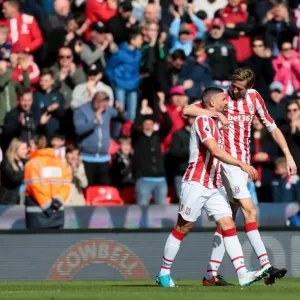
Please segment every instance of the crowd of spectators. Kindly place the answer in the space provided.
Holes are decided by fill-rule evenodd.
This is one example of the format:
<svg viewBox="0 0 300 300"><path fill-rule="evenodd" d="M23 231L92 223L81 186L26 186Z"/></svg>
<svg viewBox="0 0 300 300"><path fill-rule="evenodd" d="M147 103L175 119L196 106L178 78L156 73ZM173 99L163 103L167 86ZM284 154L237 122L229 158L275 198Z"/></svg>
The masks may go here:
<svg viewBox="0 0 300 300"><path fill-rule="evenodd" d="M180 194L180 182L187 166L189 151L189 132L194 119L181 116L183 107L201 99L201 93L206 87L215 86L226 88L230 85L230 77L233 71L240 66L247 66L254 70L257 78L254 88L258 90L264 99L270 113L284 133L300 173L300 0L89 0L0 0L0 117L1 171L0 204L21 204L20 192L24 191L23 172L27 152L34 151L36 146L53 147L58 155L70 166L73 176L73 184L70 198L66 205L85 205L84 190L91 186L114 186L121 191L129 187L135 187L134 197L137 204L148 205L152 198L156 204L165 204L168 197L176 203ZM253 165L257 168L259 176L255 182L249 183L257 194L259 202L283 202L300 201L300 183L298 175L291 177L286 173L286 163L276 145L257 118L253 124L251 147Z"/></svg>

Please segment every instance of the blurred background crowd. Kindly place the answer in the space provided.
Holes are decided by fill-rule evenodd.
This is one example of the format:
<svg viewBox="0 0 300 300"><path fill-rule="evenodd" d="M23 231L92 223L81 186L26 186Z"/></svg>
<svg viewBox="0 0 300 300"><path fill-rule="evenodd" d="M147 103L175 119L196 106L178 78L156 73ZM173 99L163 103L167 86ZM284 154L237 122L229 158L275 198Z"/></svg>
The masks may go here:
<svg viewBox="0 0 300 300"><path fill-rule="evenodd" d="M22 204L22 194L24 190L24 166L31 153L42 148L54 148L58 156L68 164L72 171L72 192L66 204L75 206L92 204L96 193L110 193L112 199L127 204L136 203L141 205L177 203L180 192L180 183L187 166L189 153L189 132L194 119L182 117L182 108L200 99L202 91L207 87L213 86L228 87L233 70L240 66L248 66L255 71L257 78L254 88L260 92L272 117L283 131L300 173L300 34L300 0L78 0L0 0L1 9L0 24L0 91L1 171L0 204ZM300 202L300 184L298 175L291 177L287 175L285 160L275 144L257 118L253 124L253 131L251 144L252 164L257 168L259 176L256 182L249 182L249 187L258 202Z"/></svg>

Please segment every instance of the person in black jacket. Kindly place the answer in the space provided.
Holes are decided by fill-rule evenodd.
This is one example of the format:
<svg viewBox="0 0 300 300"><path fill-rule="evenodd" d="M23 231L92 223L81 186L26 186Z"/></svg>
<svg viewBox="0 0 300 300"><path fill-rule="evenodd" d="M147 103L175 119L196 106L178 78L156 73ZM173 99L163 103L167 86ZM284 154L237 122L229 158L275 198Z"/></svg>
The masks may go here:
<svg viewBox="0 0 300 300"><path fill-rule="evenodd" d="M290 123L286 125L282 125L280 128L284 136L285 137L292 156L294 157L297 168L298 175L300 175L300 105L297 100L292 100L287 103L286 108L287 117Z"/></svg>
<svg viewBox="0 0 300 300"><path fill-rule="evenodd" d="M256 76L256 80L253 88L257 90L261 95L263 99L267 99L269 96L269 87L275 75L275 72L272 63L271 51L265 47L264 39L260 37L257 37L252 40L252 45L253 55L243 63L243 66L251 68L255 72Z"/></svg>
<svg viewBox="0 0 300 300"><path fill-rule="evenodd" d="M131 29L135 29L136 19L130 15L133 7L131 1L127 0L125 0L125 1L119 4L118 13L107 22L106 25L107 32L111 33L114 37L114 41L118 44L122 43L128 40L128 36Z"/></svg>
<svg viewBox="0 0 300 300"><path fill-rule="evenodd" d="M165 204L166 202L168 188L165 176L164 160L161 151L161 143L171 130L172 122L167 112L163 97L160 97L160 101L159 105L163 118L163 122L160 126L159 130L155 132L155 124L153 120L153 111L148 105L148 101L143 99L140 113L136 118L135 122L132 127L132 139L134 150L134 156L133 161L135 178L137 179L135 187L136 197L136 203L140 205L148 205L152 194L156 204Z"/></svg>
<svg viewBox="0 0 300 300"><path fill-rule="evenodd" d="M170 154L172 158L173 171L174 177L174 184L176 192L178 199L180 198L181 190L181 184L182 178L187 169L189 158L189 145L190 133L191 127L195 119L196 118L188 117L186 120L186 125L181 129L177 131L173 134L172 140L170 148Z"/></svg>
<svg viewBox="0 0 300 300"><path fill-rule="evenodd" d="M224 24L221 19L215 18L212 22L210 29L209 35L206 40L205 50L207 55L207 59L208 63L211 68L212 72L212 77L216 85L222 87L228 87L230 83L230 78L232 74L238 67L235 48L227 40L223 38L224 30Z"/></svg>
<svg viewBox="0 0 300 300"><path fill-rule="evenodd" d="M28 146L32 137L37 134L42 134L46 132L45 124L50 120L51 116L51 112L46 111L41 116L40 111L33 108L33 97L31 89L24 89L20 95L20 105L16 107L10 111L5 115L3 128L2 143L1 147L4 152L7 148L11 140L16 137L20 137L27 142Z"/></svg>
<svg viewBox="0 0 300 300"><path fill-rule="evenodd" d="M1 174L0 197L0 205L16 205L20 204L20 193L23 190L21 189L24 177L24 164L27 158L28 150L27 144L22 140L18 138L14 138L11 142L1 163Z"/></svg>

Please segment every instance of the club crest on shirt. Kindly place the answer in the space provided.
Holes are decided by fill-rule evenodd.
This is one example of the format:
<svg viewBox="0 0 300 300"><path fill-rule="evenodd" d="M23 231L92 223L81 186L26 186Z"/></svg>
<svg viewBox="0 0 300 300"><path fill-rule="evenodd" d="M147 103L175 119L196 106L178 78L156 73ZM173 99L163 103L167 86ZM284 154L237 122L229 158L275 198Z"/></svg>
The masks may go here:
<svg viewBox="0 0 300 300"><path fill-rule="evenodd" d="M254 113L254 108L252 104L249 104L249 107L248 105L250 113Z"/></svg>
<svg viewBox="0 0 300 300"><path fill-rule="evenodd" d="M210 132L210 128L207 126L206 125L204 129L206 132Z"/></svg>
<svg viewBox="0 0 300 300"><path fill-rule="evenodd" d="M190 215L191 211L191 208L187 207L185 210L185 215Z"/></svg>

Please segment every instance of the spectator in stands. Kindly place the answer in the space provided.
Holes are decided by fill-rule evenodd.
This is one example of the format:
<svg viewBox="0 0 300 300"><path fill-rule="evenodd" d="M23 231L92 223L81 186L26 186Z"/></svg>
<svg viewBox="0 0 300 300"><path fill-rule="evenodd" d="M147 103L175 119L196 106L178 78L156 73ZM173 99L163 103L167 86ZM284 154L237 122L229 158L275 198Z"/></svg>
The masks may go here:
<svg viewBox="0 0 300 300"><path fill-rule="evenodd" d="M11 44L12 43L8 42L8 27L4 25L0 25L0 60L5 60L9 61L9 59L11 52Z"/></svg>
<svg viewBox="0 0 300 300"><path fill-rule="evenodd" d="M186 0L173 0L171 1L167 1L167 3L161 3L162 7L161 13L162 17L161 18L163 26L167 28L169 28L171 24L174 19L174 11L178 13L182 21L185 22L189 20L189 16L187 12Z"/></svg>
<svg viewBox="0 0 300 300"><path fill-rule="evenodd" d="M158 86L158 91L163 91L167 98L172 87L178 85L179 75L183 67L186 60L186 56L183 50L175 50L170 56L168 61L162 61L157 64L156 69L157 82ZM182 86L186 88L191 86L190 82L186 78L184 82Z"/></svg>
<svg viewBox="0 0 300 300"><path fill-rule="evenodd" d="M108 59L106 69L106 74L110 82L114 87L115 100L116 98L128 113L129 119L134 121L136 113L138 97L139 75L139 65L141 61L141 53L140 49L142 45L143 41L141 33L137 32L131 32L128 38L128 42L120 45L120 49ZM114 129L114 137L118 137L120 130L120 124L117 123Z"/></svg>
<svg viewBox="0 0 300 300"><path fill-rule="evenodd" d="M292 49L292 42L285 42L280 43L280 53L277 58L273 59L273 65L275 72L274 81L282 82L284 89L284 95L291 95L296 90L300 88L300 64L299 53Z"/></svg>
<svg viewBox="0 0 300 300"><path fill-rule="evenodd" d="M241 0L228 0L228 4L220 13L221 18L225 24L225 32L224 37L228 38L229 42L233 45L236 51L236 55L238 63L242 63L242 62L250 57L252 53L250 39L248 35L254 27L248 18L248 14L243 8L241 4Z"/></svg>
<svg viewBox="0 0 300 300"><path fill-rule="evenodd" d="M131 143L131 139L130 136L121 136L118 140L119 149L117 153L113 156L111 169L110 173L112 185L117 187L121 192L123 188L134 185L133 168L133 151Z"/></svg>
<svg viewBox="0 0 300 300"><path fill-rule="evenodd" d="M195 119L196 118L189 117L185 119L185 125L179 130L178 130L173 134L171 143L170 152L172 159L173 164L174 184L176 192L177 198L180 199L181 191L181 183L183 176L185 173L188 165L189 157L189 145L190 133L191 127Z"/></svg>
<svg viewBox="0 0 300 300"><path fill-rule="evenodd" d="M113 92L111 87L103 83L101 80L103 77L104 71L101 65L91 65L87 72L87 82L77 85L73 91L72 96L71 107L73 110L86 103L91 101L96 92L101 91L105 93L109 96L109 105L113 107L114 101L114 97Z"/></svg>
<svg viewBox="0 0 300 300"><path fill-rule="evenodd" d="M193 43L193 39L191 35L192 33L191 28L186 25L188 24L181 24L180 14L174 10L173 11L174 19L170 26L170 31L171 47L170 51L171 53L178 49L183 50L187 56L192 53ZM190 3L188 6L188 14L190 18L195 25L197 30L196 34L196 38L202 39L204 37L206 29L204 23L194 14L193 7Z"/></svg>
<svg viewBox="0 0 300 300"><path fill-rule="evenodd" d="M58 62L51 68L54 74L54 77L56 81L56 86L63 95L64 97L64 108L69 108L71 100L72 95L72 91L75 86L86 81L86 77L84 72L82 68L75 65L73 61L74 57L72 51L69 47L62 47L59 51Z"/></svg>
<svg viewBox="0 0 300 300"><path fill-rule="evenodd" d="M203 0L199 1L197 0L193 0L193 4L196 12L198 12L200 9L205 11L208 16L208 19L211 20L214 18L215 14L218 10L223 9L227 4L227 0Z"/></svg>
<svg viewBox="0 0 300 300"><path fill-rule="evenodd" d="M57 28L63 28L67 27L68 22L71 12L71 4L69 0L55 0L54 3L54 12L48 17L47 30L50 31Z"/></svg>
<svg viewBox="0 0 300 300"><path fill-rule="evenodd" d="M45 133L45 126L52 116L46 112L41 115L39 113L32 109L33 101L33 97L32 93L29 89L25 89L20 93L19 106L14 108L7 113L4 119L3 133L2 142L2 149L5 150L12 139L16 137L20 137L24 140L29 144L31 137L39 133Z"/></svg>
<svg viewBox="0 0 300 300"><path fill-rule="evenodd" d="M45 228L62 228L64 224L64 204L69 197L71 190L72 173L68 165L63 162L60 158L56 157L54 149L49 148L39 149L30 153L30 160L25 164L24 173L24 179L26 186L25 210L26 212L26 227L38 229Z"/></svg>
<svg viewBox="0 0 300 300"><path fill-rule="evenodd" d="M182 111L184 107L188 104L188 98L185 94L185 93L184 89L180 86L176 86L171 89L170 93L171 101L170 99L171 104L167 105L166 104L168 114L172 122L172 127L169 133L163 141L164 150L165 150L169 149L172 139L174 132L182 128L185 124L185 120L182 114ZM165 96L162 92L158 92L159 99L163 98L163 100Z"/></svg>
<svg viewBox="0 0 300 300"><path fill-rule="evenodd" d="M0 197L0 205L16 205L20 204L20 189L22 185L24 176L24 164L27 158L28 150L26 142L18 138L14 138L11 142L5 154L1 163L1 174Z"/></svg>
<svg viewBox="0 0 300 300"><path fill-rule="evenodd" d="M2 59L0 62L0 127L4 126L3 125L5 115L12 109L16 107L17 97L17 93L23 88L30 88L30 81L27 69L29 65L24 61L21 62L23 73L23 79L20 85L15 81L10 79L13 69L9 67L8 63Z"/></svg>
<svg viewBox="0 0 300 300"><path fill-rule="evenodd" d="M267 99L269 94L269 86L273 80L275 73L272 63L272 57L271 59L272 54L269 48L265 48L264 40L260 37L257 37L252 40L252 45L253 55L243 63L243 65L250 68L254 71L256 75L256 79L254 87L261 95L263 99Z"/></svg>
<svg viewBox="0 0 300 300"><path fill-rule="evenodd" d="M279 50L278 46L283 40L287 40L292 41L293 37L298 35L299 31L292 16L290 16L288 9L285 2L286 1L278 0L272 2L273 6L271 10L267 14L264 20L264 26L263 31L264 29L266 43L268 48L271 49L273 56L277 56L279 54Z"/></svg>
<svg viewBox="0 0 300 300"><path fill-rule="evenodd" d="M88 181L85 172L84 166L80 158L79 153L79 148L73 144L69 144L66 148L66 160L72 172L72 185L70 195L68 199L65 204L65 206L86 206L85 200L82 189L85 189L88 185Z"/></svg>
<svg viewBox="0 0 300 300"><path fill-rule="evenodd" d="M10 78L20 84L23 80L24 71L25 65L29 76L31 86L33 86L37 85L39 81L40 71L38 66L34 61L33 56L28 54L24 52L21 52L17 53L12 53L10 57L11 66L13 69L13 71Z"/></svg>
<svg viewBox="0 0 300 300"><path fill-rule="evenodd" d="M104 24L100 22L95 23L91 24L90 29L91 39L85 43L82 43L81 47L78 43L75 47L75 51L79 53L81 61L84 63L84 67L86 72L90 66L95 64L99 68L100 68L106 65L107 55L110 54L115 53L118 49L117 45L114 42L113 37L110 33L106 33L106 29Z"/></svg>
<svg viewBox="0 0 300 300"><path fill-rule="evenodd" d="M211 70L210 66L208 65L207 56L205 52L205 41L197 39L193 43L192 56L188 57L179 75L178 84L183 86L185 90L186 94L191 102L200 98L202 94L202 90L208 87L213 85Z"/></svg>
<svg viewBox="0 0 300 300"><path fill-rule="evenodd" d="M8 26L9 30L9 40L12 44L12 52L23 51L30 53L35 51L41 47L43 43L43 37L37 22L34 17L26 14L21 13L19 9L19 0L3 0L3 4L2 8L3 14L5 18L4 24Z"/></svg>
<svg viewBox="0 0 300 300"><path fill-rule="evenodd" d="M53 149L55 149L56 155L58 157L59 157L64 160L66 155L66 148L65 143L66 145L66 139L64 135L59 131L57 131L53 133L50 138L50 144Z"/></svg>
<svg viewBox="0 0 300 300"><path fill-rule="evenodd" d="M286 157L279 157L275 162L275 173L276 177L272 180L272 188L273 202L278 203L284 203L299 202L300 194L300 186L299 175L289 176L288 175L286 164Z"/></svg>
<svg viewBox="0 0 300 300"><path fill-rule="evenodd" d="M118 1L116 0L99 1L97 0L86 0L85 11L86 19L88 19L90 23L100 21L104 23L106 23L110 19L117 14L117 9Z"/></svg>
<svg viewBox="0 0 300 300"><path fill-rule="evenodd" d="M62 94L54 88L54 78L53 71L49 69L44 69L41 73L40 77L40 81L39 88L34 93L34 102L33 106L39 113L41 115L45 113L49 114L51 116L49 120L46 125L47 134L51 135L56 131L61 129L61 122L64 115L64 98Z"/></svg>
<svg viewBox="0 0 300 300"><path fill-rule="evenodd" d="M143 20L147 22L154 22L158 23L160 19L160 6L156 3L149 3L145 6L144 11L144 13ZM142 21L141 19L140 21Z"/></svg>
<svg viewBox="0 0 300 300"><path fill-rule="evenodd" d="M207 57L207 62L211 68L212 76L215 85L226 88L230 85L230 77L234 70L238 68L236 57L236 53L234 47L227 40L223 38L225 28L223 23L220 18L215 18L212 22L210 27L209 34L205 42L205 50Z"/></svg>
<svg viewBox="0 0 300 300"><path fill-rule="evenodd" d="M286 112L288 120L288 124L284 125L283 124L280 128L282 132L285 137L290 150L293 157L297 166L298 172L299 175L300 173L300 146L299 148L300 142L300 105L297 100L290 100L286 105Z"/></svg>
<svg viewBox="0 0 300 300"><path fill-rule="evenodd" d="M108 151L110 144L110 122L112 118L118 118L122 121L126 119L123 115L123 107L116 101L116 109L109 106L109 98L107 94L103 92L97 92L94 96L92 102L89 102L74 110L74 120L75 130L80 147L81 155L84 164L89 186L98 185L109 185L110 181L109 176L109 162L110 158Z"/></svg>
<svg viewBox="0 0 300 300"><path fill-rule="evenodd" d="M270 84L269 91L269 97L267 98L266 105L267 108L269 113L272 117L278 126L279 126L287 122L286 116L283 112L285 111L286 101L284 98L283 89L283 85L279 82L273 82Z"/></svg>
<svg viewBox="0 0 300 300"><path fill-rule="evenodd" d="M129 34L132 30L137 21L136 20L131 14L132 8L132 4L130 0L125 0L119 4L118 11L118 13L109 20L106 25L107 31L108 32L112 34L114 38L114 40L118 45L124 42L128 41Z"/></svg>
<svg viewBox="0 0 300 300"><path fill-rule="evenodd" d="M36 151L38 149L47 148L48 144L48 141L46 136L44 135L35 135L37 136L32 136L29 143L29 153L32 152Z"/></svg>
<svg viewBox="0 0 300 300"><path fill-rule="evenodd" d="M271 188L270 183L273 179L273 175L274 163L278 156L278 149L272 138L266 129L261 123L256 116L253 121L253 128L250 147L251 155L251 159L253 166L257 169L258 173L257 179L255 183L257 195L260 202L272 202Z"/></svg>
<svg viewBox="0 0 300 300"><path fill-rule="evenodd" d="M136 203L139 205L149 205L151 195L153 195L155 204L165 204L168 190L165 175L163 156L161 152L161 142L168 134L172 126L172 122L167 112L167 109L163 101L163 97L161 97L159 105L163 116L163 122L160 127L159 131L155 131L154 128L153 111L148 105L148 101L143 99L140 112L137 116L132 128L132 139L134 150L134 159L133 157L134 172L136 180L135 190L136 194Z"/></svg>

